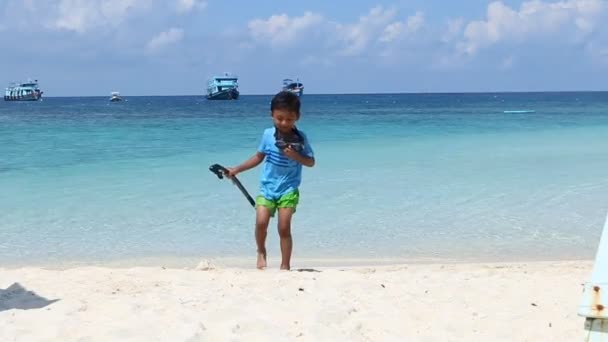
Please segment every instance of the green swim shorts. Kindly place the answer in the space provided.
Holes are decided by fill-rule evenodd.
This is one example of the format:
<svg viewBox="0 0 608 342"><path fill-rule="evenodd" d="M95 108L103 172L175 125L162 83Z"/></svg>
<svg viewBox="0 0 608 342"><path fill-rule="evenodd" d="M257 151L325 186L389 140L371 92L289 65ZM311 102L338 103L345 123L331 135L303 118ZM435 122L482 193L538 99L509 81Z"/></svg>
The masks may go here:
<svg viewBox="0 0 608 342"><path fill-rule="evenodd" d="M256 207L261 206L265 207L269 209L273 218L277 208L293 208L293 212L295 213L297 205L299 201L299 191L295 189L295 191L285 194L276 200L271 200L264 197L260 195L256 197Z"/></svg>

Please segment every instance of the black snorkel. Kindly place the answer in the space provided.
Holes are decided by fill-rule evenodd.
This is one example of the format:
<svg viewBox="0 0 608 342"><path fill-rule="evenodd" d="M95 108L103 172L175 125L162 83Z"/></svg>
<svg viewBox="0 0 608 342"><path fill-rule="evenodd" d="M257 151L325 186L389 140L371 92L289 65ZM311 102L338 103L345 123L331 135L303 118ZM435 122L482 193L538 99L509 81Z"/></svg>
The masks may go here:
<svg viewBox="0 0 608 342"><path fill-rule="evenodd" d="M255 208L255 202L254 200L247 191L241 183L236 177L231 177L232 182L235 184L246 198L251 205L251 206ZM214 164L209 167L209 170L213 173L220 179L222 179L227 175L228 171L226 168L218 164Z"/></svg>

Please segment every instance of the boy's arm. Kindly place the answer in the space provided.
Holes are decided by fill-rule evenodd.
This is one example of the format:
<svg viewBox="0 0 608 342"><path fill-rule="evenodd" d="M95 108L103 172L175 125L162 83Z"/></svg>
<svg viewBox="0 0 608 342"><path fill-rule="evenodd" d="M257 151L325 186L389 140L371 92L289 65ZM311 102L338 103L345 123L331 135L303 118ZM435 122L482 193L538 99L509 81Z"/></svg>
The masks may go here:
<svg viewBox="0 0 608 342"><path fill-rule="evenodd" d="M257 166L264 160L265 156L266 155L260 152L256 152L253 156L241 164L237 166L232 168L228 168L228 176L231 177L235 176L239 173L248 170Z"/></svg>
<svg viewBox="0 0 608 342"><path fill-rule="evenodd" d="M301 152L298 152L289 146L283 151L285 155L294 160L305 166L309 167L313 167L315 164L314 152L309 142L307 137L304 133L300 131L303 138L304 148Z"/></svg>
<svg viewBox="0 0 608 342"><path fill-rule="evenodd" d="M283 150L284 154L290 158L298 162L303 165L308 167L312 167L315 165L315 161L314 157L311 157L305 156L296 151L290 147L289 146Z"/></svg>

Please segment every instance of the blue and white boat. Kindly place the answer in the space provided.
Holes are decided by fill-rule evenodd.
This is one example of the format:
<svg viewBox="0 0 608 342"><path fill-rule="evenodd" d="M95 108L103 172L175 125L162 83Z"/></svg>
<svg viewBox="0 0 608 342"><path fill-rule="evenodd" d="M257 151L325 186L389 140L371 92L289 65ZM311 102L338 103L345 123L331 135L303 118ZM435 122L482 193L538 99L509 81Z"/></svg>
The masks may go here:
<svg viewBox="0 0 608 342"><path fill-rule="evenodd" d="M208 80L207 93L207 99L212 100L234 100L238 99L239 95L238 82L238 77L229 73L226 73L222 76L214 76Z"/></svg>
<svg viewBox="0 0 608 342"><path fill-rule="evenodd" d="M284 91L288 91L298 96L302 96L304 91L304 85L298 81L298 78L295 82L291 79L284 79L283 82L283 86L282 90Z"/></svg>
<svg viewBox="0 0 608 342"><path fill-rule="evenodd" d="M5 101L36 101L41 100L43 92L39 89L37 80L34 81L28 80L28 82L22 83L12 83L6 88L4 98Z"/></svg>
<svg viewBox="0 0 608 342"><path fill-rule="evenodd" d="M111 93L110 102L119 102L123 100L119 92L115 91L114 91L112 92Z"/></svg>

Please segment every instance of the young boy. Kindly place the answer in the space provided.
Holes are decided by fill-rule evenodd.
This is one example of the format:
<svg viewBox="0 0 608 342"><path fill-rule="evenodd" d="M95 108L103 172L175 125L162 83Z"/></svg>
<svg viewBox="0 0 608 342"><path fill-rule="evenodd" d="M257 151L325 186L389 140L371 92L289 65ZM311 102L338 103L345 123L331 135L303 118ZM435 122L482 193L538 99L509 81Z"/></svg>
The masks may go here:
<svg viewBox="0 0 608 342"><path fill-rule="evenodd" d="M282 91L275 95L271 103L271 116L275 127L265 129L257 152L250 158L238 166L229 169L228 176L233 177L239 173L255 167L264 161L261 179L260 194L256 199L256 218L255 235L257 247L257 269L264 269L267 264L265 243L269 221L278 209L278 229L282 259L280 269L289 271L292 249L291 220L299 200L299 186L301 182L302 165L310 167L315 165L314 153L304 133L296 128L295 124L300 117L300 101L297 96L289 92Z"/></svg>

